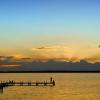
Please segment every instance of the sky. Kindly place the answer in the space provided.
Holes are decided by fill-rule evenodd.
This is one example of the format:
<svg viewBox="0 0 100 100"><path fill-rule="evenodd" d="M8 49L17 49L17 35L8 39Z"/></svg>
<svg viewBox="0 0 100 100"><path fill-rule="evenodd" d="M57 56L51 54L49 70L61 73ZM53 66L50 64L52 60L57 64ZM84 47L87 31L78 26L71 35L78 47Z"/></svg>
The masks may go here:
<svg viewBox="0 0 100 100"><path fill-rule="evenodd" d="M100 27L100 1L98 0L0 0L0 59L3 60L8 59L12 57L15 57L12 59L30 58L34 61L47 61L53 59L53 60L62 61L71 61L76 62L81 60L85 60L89 62L95 63L96 62L100 62L100 30L99 25Z"/></svg>

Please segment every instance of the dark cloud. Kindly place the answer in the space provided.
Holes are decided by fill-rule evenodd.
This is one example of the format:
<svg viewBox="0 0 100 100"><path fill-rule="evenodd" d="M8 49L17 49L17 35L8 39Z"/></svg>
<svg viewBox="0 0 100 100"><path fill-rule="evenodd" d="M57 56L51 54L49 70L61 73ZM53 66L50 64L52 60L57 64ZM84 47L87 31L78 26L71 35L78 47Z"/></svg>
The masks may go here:
<svg viewBox="0 0 100 100"><path fill-rule="evenodd" d="M14 57L12 56L0 56L0 61L10 61L14 59Z"/></svg>
<svg viewBox="0 0 100 100"><path fill-rule="evenodd" d="M75 63L71 62L62 62L51 60L50 60L47 62L42 63L44 62L33 62L35 61L31 62L20 62L14 63L13 61L12 65L10 62L8 65L9 65L7 68L7 64L5 65L4 65L0 67L0 71L100 71L100 63L98 63L92 64L87 62L83 60L82 60L79 62L73 62ZM18 67L16 67L16 66L16 65L22 65ZM11 66L14 64L15 65L15 67Z"/></svg>
<svg viewBox="0 0 100 100"><path fill-rule="evenodd" d="M49 47L38 47L40 48L35 48L40 50L47 49L53 49Z"/></svg>
<svg viewBox="0 0 100 100"><path fill-rule="evenodd" d="M33 58L31 58L20 58L23 60L29 60Z"/></svg>
<svg viewBox="0 0 100 100"><path fill-rule="evenodd" d="M44 47L38 47L40 48L36 48L39 49L47 49Z"/></svg>

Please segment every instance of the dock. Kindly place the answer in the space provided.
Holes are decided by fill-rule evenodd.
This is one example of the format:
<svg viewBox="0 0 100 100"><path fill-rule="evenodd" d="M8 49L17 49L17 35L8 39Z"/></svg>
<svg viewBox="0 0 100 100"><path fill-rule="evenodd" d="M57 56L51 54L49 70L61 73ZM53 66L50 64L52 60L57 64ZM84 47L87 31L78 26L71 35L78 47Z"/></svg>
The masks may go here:
<svg viewBox="0 0 100 100"><path fill-rule="evenodd" d="M55 82L52 78L52 76L49 81L43 81L41 82L37 81L35 82L27 81L28 82L20 81L19 82L17 81L12 80L0 82L0 90L4 91L3 90L3 88L13 86L55 86Z"/></svg>

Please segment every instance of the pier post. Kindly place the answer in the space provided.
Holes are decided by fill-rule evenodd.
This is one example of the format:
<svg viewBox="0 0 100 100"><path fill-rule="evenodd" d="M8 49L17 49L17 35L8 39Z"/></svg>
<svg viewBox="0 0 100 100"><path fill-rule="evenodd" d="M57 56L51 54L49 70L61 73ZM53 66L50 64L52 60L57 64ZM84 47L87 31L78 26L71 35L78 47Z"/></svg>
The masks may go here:
<svg viewBox="0 0 100 100"><path fill-rule="evenodd" d="M36 86L38 86L38 82L36 82Z"/></svg>

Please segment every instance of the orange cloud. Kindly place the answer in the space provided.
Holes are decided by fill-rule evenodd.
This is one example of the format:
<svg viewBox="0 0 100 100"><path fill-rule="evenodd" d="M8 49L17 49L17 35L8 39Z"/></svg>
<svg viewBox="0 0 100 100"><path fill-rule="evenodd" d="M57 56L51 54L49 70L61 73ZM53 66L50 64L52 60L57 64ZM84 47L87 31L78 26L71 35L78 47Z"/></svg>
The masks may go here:
<svg viewBox="0 0 100 100"><path fill-rule="evenodd" d="M0 64L0 67L20 67L22 65L16 64Z"/></svg>
<svg viewBox="0 0 100 100"><path fill-rule="evenodd" d="M0 60L2 63L5 62L25 62L40 61L44 62L47 61L52 60L56 61L60 61L71 62L69 61L75 62L79 62L80 60L84 60L92 63L95 62L93 63L98 62L100 62L100 57L99 52L100 54L100 48L99 48L95 46L84 47L82 46L83 47L78 46L80 47L77 46L73 47L75 46L70 47L65 45L55 45L51 46L45 46L33 47L30 52L29 50L26 51L30 53L24 53L26 54L19 52L21 53L15 53L9 56L0 56ZM6 66L5 64L4 66Z"/></svg>
<svg viewBox="0 0 100 100"><path fill-rule="evenodd" d="M43 61L41 60L45 61L44 60L46 61L51 60L61 61L59 60L64 61L69 61L71 58L72 60L72 58L74 54L75 50L69 47L65 46L41 46L43 47L38 47L34 48L36 47L32 48L33 54L32 53L33 57L32 55L33 60L39 61L37 60L41 61L39 60Z"/></svg>
<svg viewBox="0 0 100 100"><path fill-rule="evenodd" d="M41 60L45 61L52 60L50 59L57 61L65 61L80 62L78 61L83 60L93 63L94 61L94 63L96 62L100 62L100 55L96 56L98 55L94 56L97 52L98 54L100 53L100 49L95 47L87 48L89 47L85 48L87 47L82 48L84 47L71 48L73 47L63 46L57 45L59 46L48 46L36 47L32 48L33 54L33 58L32 56L33 60L39 61L43 61Z"/></svg>
<svg viewBox="0 0 100 100"><path fill-rule="evenodd" d="M85 60L91 63L93 63L100 62L100 54L96 54L94 55L93 55L89 57L85 58Z"/></svg>

